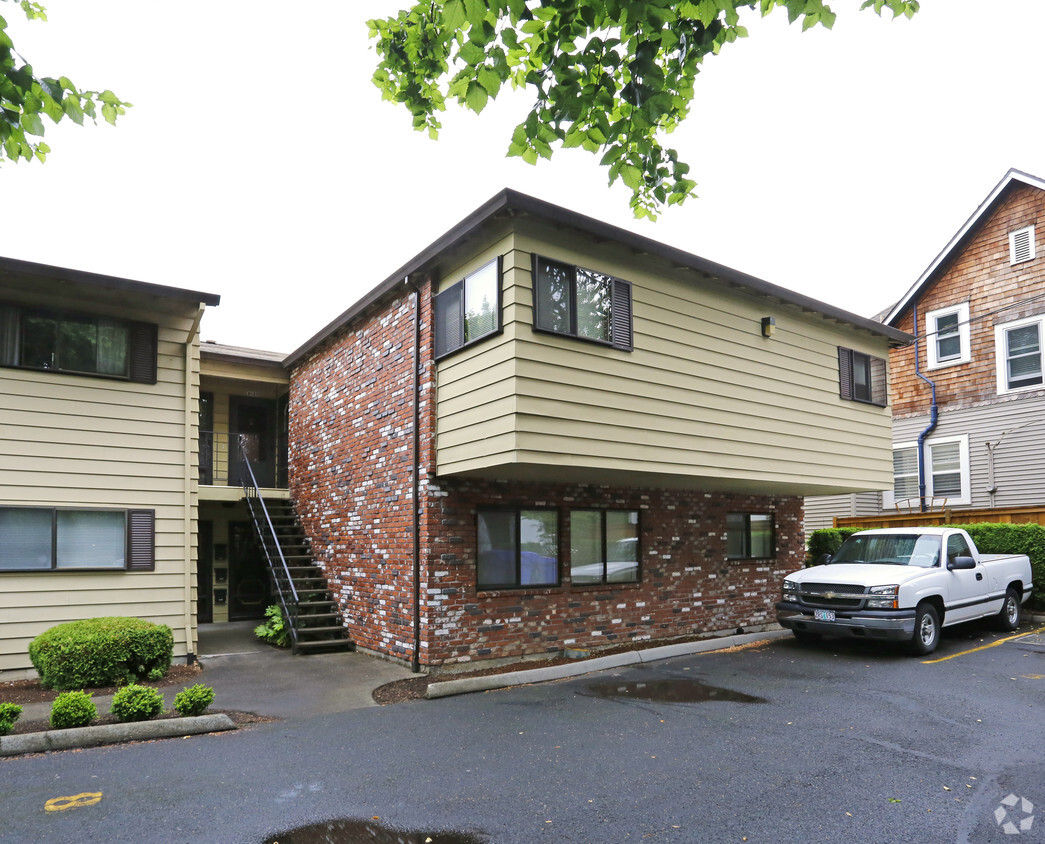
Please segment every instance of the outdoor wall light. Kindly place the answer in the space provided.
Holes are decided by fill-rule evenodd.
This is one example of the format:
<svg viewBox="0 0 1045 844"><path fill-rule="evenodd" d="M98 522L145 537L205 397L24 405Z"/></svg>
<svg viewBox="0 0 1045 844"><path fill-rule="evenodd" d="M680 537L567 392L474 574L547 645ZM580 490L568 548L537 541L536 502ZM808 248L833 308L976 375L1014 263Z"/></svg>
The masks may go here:
<svg viewBox="0 0 1045 844"><path fill-rule="evenodd" d="M772 337L775 332L775 318L771 317L763 317L761 320L761 328L762 336L767 337Z"/></svg>

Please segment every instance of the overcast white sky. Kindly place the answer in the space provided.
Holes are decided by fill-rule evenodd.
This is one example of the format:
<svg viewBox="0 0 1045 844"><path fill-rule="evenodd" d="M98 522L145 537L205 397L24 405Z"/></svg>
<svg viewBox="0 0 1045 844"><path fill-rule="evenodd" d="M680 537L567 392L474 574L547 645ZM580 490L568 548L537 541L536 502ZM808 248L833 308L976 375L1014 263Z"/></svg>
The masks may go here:
<svg viewBox="0 0 1045 844"><path fill-rule="evenodd" d="M81 88L109 88L135 105L115 128L49 127L48 162L0 166L0 191L5 211L0 237L1 255L221 294L222 303L204 317L203 339L289 352L497 191L508 186L632 230L862 315L872 315L900 297L1011 166L1045 177L1045 113L1039 103L1045 2L1033 0L926 0L914 20L881 20L852 0L835 0L836 29L801 32L778 13L768 21L747 21L752 34L708 61L698 80L694 113L671 141L693 168L700 198L665 213L657 223L633 220L624 190L607 188L605 171L587 154L567 150L534 167L504 156L511 129L525 115L526 94L493 103L481 117L451 108L437 143L411 130L408 114L381 100L370 79L376 56L368 45L366 19L393 14L406 0L320 0L299 4L261 0L209 0L205 8L127 0L45 0L50 22L26 24L13 2L0 3L19 49L41 75L69 75Z"/></svg>

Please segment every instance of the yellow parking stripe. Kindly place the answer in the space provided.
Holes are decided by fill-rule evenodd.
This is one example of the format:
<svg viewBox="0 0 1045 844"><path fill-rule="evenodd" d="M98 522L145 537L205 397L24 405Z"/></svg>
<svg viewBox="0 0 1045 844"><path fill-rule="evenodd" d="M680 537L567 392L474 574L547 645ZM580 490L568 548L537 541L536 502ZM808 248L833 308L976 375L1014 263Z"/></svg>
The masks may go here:
<svg viewBox="0 0 1045 844"><path fill-rule="evenodd" d="M961 656L992 648L1010 641L1018 639L1028 635L1032 635L1045 632L1045 627L1044 627L1024 633L1021 633L998 640L992 643L936 659L923 661L923 664L932 664L941 662Z"/></svg>

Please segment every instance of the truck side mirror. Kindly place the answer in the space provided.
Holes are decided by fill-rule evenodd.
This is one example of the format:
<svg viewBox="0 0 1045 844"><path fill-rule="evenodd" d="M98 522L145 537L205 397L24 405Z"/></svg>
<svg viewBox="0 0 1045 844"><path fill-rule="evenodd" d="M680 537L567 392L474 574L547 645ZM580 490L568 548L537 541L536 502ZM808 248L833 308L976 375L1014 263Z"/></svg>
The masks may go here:
<svg viewBox="0 0 1045 844"><path fill-rule="evenodd" d="M958 555L949 560L947 566L948 570L967 570L974 569L976 565L975 561L972 557Z"/></svg>
<svg viewBox="0 0 1045 844"><path fill-rule="evenodd" d="M825 565L830 564L832 559L832 555L828 553L824 553L820 558L819 562L821 565Z"/></svg>

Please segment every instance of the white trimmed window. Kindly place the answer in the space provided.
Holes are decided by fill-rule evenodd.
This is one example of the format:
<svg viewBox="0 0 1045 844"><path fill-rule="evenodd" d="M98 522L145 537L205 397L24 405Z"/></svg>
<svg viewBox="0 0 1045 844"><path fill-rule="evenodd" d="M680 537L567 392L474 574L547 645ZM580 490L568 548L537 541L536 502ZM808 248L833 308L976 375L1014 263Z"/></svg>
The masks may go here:
<svg viewBox="0 0 1045 844"><path fill-rule="evenodd" d="M1044 314L1003 324L995 327L995 347L997 378L997 392L1001 394L1043 389L1043 367L1042 350Z"/></svg>
<svg viewBox="0 0 1045 844"><path fill-rule="evenodd" d="M968 435L927 439L925 446L925 468L926 500L940 506L945 498L948 505L970 505L971 499ZM893 489L883 494L883 509L889 509L899 502L910 502L916 506L919 495L918 480L918 451L916 442L906 442L893 445Z"/></svg>
<svg viewBox="0 0 1045 844"><path fill-rule="evenodd" d="M928 312L925 317L925 328L928 369L934 369L969 362L971 356L969 322L969 304L964 302L957 305Z"/></svg>
<svg viewBox="0 0 1045 844"><path fill-rule="evenodd" d="M1009 232L1010 266L1032 260L1036 257L1035 242L1035 228L1033 225Z"/></svg>

